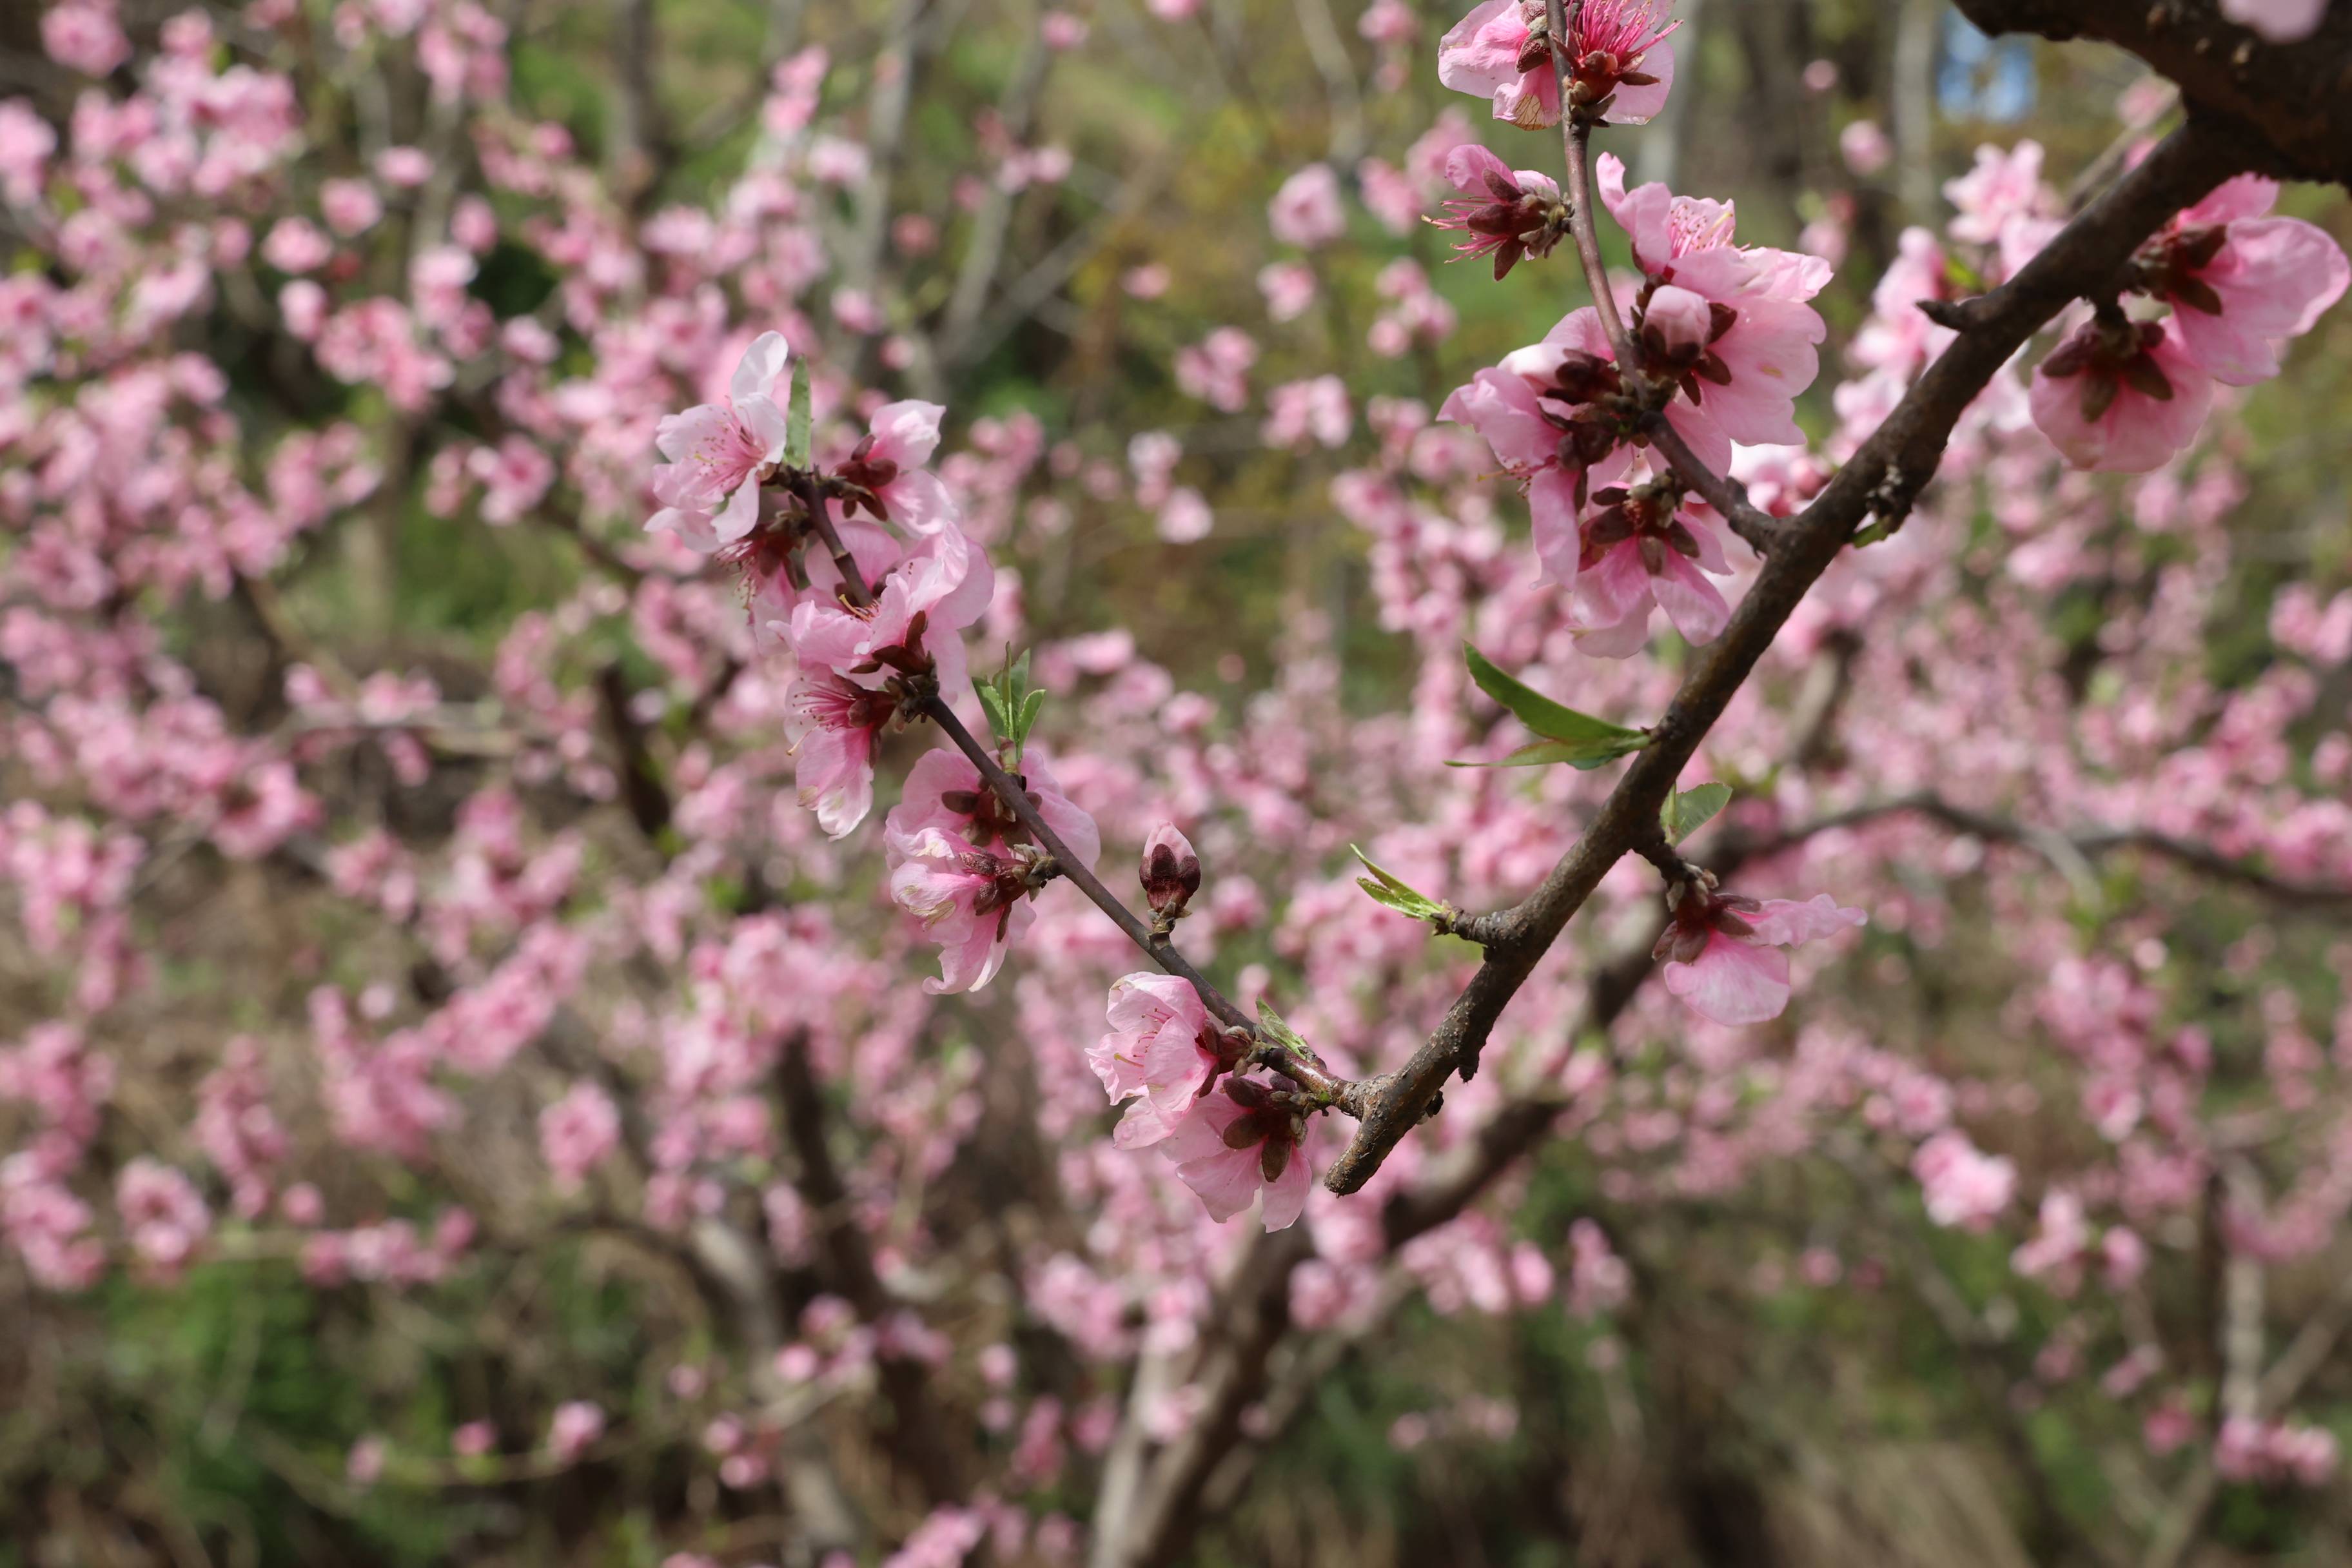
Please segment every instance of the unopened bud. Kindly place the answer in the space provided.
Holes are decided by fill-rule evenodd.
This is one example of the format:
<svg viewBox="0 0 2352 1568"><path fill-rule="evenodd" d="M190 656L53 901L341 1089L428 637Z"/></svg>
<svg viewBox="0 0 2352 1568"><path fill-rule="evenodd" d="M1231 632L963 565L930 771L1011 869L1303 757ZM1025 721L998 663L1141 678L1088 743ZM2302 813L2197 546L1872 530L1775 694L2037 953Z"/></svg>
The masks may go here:
<svg viewBox="0 0 2352 1568"><path fill-rule="evenodd" d="M1163 824L1151 834L1143 848L1139 869L1140 882L1153 913L1171 918L1182 913L1189 900L1199 890L1202 874L1198 857L1185 837L1171 825Z"/></svg>

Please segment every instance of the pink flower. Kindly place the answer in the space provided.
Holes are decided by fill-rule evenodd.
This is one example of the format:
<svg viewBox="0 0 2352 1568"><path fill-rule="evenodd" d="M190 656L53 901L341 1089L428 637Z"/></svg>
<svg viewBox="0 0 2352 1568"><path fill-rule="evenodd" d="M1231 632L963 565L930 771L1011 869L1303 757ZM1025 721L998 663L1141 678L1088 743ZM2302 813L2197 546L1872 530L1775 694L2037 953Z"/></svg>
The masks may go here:
<svg viewBox="0 0 2352 1568"><path fill-rule="evenodd" d="M1664 961L1665 987L1702 1016L1727 1026L1754 1025L1779 1016L1790 995L1789 962L1780 948L1797 945L1867 923L1864 910L1839 907L1826 893L1806 902L1754 900L1717 892L1698 881L1679 881L1668 894L1675 919L1656 944L1654 956Z"/></svg>
<svg viewBox="0 0 2352 1568"><path fill-rule="evenodd" d="M492 1422L478 1420L461 1425L452 1435L452 1448L458 1456L470 1458L478 1457L492 1451L497 1440L497 1433Z"/></svg>
<svg viewBox="0 0 2352 1568"><path fill-rule="evenodd" d="M1965 1133L1948 1128L1926 1141L1914 1157L1912 1171L1923 1186L1927 1215L1936 1225L1983 1231L2010 1202L2015 1190L2015 1165L2005 1157L1986 1155L1976 1148Z"/></svg>
<svg viewBox="0 0 2352 1568"><path fill-rule="evenodd" d="M836 468L837 477L861 488L865 495L835 507L837 516L847 518L862 508L882 522L894 523L918 535L930 534L961 520L959 509L942 483L926 468L939 445L942 405L912 400L889 404L877 410L850 458Z"/></svg>
<svg viewBox="0 0 2352 1568"><path fill-rule="evenodd" d="M982 779L976 767L959 752L941 749L927 752L909 771L900 803L887 817L887 837L891 843L911 840L926 828L937 828L980 847L993 849L1031 843L1030 835ZM1099 831L1092 816L1065 795L1042 753L1033 747L1026 752L1018 780L1046 825L1090 870L1099 856Z"/></svg>
<svg viewBox="0 0 2352 1568"><path fill-rule="evenodd" d="M1268 1232L1287 1228L1303 1212L1309 1177L1301 1145L1305 1120L1280 1097L1255 1080L1228 1079L1222 1092L1201 1096L1160 1144L1165 1156L1176 1163L1178 1176L1200 1196L1212 1218L1222 1224L1245 1207L1264 1189L1262 1219Z"/></svg>
<svg viewBox="0 0 2352 1568"><path fill-rule="evenodd" d="M1463 195L1443 204L1444 216L1432 220L1436 227L1464 232L1467 237L1454 247L1458 258L1492 253L1495 279L1502 280L1523 256L1547 257L1568 231L1568 214L1556 182L1534 171L1512 171L1489 150L1474 142L1455 147L1446 157L1445 176Z"/></svg>
<svg viewBox="0 0 2352 1568"><path fill-rule="evenodd" d="M2182 343L2179 317L2161 323L2129 321L2117 313L2086 323L2042 362L2033 374L2028 399L2034 423L2074 467L2095 471L2141 473L2156 469L2189 446L2203 424L2212 398L2212 381Z"/></svg>
<svg viewBox="0 0 2352 1568"><path fill-rule="evenodd" d="M618 1110L608 1094L593 1082L583 1080L574 1084L566 1095L541 1109L539 1120L541 1152L560 1191L577 1192L585 1177L616 1148L621 1129Z"/></svg>
<svg viewBox="0 0 2352 1568"><path fill-rule="evenodd" d="M1110 989L1107 1017L1111 1029L1087 1053L1088 1062L1114 1103L1139 1096L1114 1132L1114 1142L1121 1148L1145 1147L1167 1140L1192 1106L1238 1058L1239 1053L1225 1047L1221 1033L1189 981L1146 971L1122 977Z"/></svg>
<svg viewBox="0 0 2352 1568"><path fill-rule="evenodd" d="M1591 483L1607 483L1625 472L1637 430L1622 395L1623 385L1597 312L1588 306L1563 318L1541 343L1512 353L1497 368L1483 370L1443 405L1439 417L1474 427L1528 493L1538 553L1545 579L1567 587L1574 584L1582 548L1577 522L1583 500ZM1719 472L1730 464L1732 444L1707 413L1679 398L1667 405L1666 417L1702 460Z"/></svg>
<svg viewBox="0 0 2352 1568"><path fill-rule="evenodd" d="M1646 642L1651 609L1661 607L1685 641L1701 646L1718 637L1730 616L1727 604L1706 574L1727 575L1731 570L1716 532L1715 513L1668 482L1605 489L1591 498L1602 510L1581 521L1570 618L1580 650L1594 657L1626 658ZM1544 531L1538 530L1539 553L1548 547Z"/></svg>
<svg viewBox="0 0 2352 1568"><path fill-rule="evenodd" d="M1036 892L1050 863L1039 851L1024 847L997 854L933 826L908 836L890 835L888 847L895 867L889 880L892 899L925 926L941 949L941 976L924 982L924 990L934 994L974 991L987 984L1002 966L1012 939L1035 920L1026 895Z"/></svg>
<svg viewBox="0 0 2352 1568"><path fill-rule="evenodd" d="M655 471L651 489L663 506L647 523L648 530L669 529L696 550L709 553L747 536L759 520L759 485L782 460L789 435L784 405L788 394L789 347L781 332L760 335L746 351L730 381L729 397L723 404L697 405L681 414L665 416L656 429L656 446L669 463Z"/></svg>
<svg viewBox="0 0 2352 1568"><path fill-rule="evenodd" d="M53 59L71 69L94 77L105 77L131 57L131 46L117 20L111 0L66 0L50 7L41 17L42 45Z"/></svg>
<svg viewBox="0 0 2352 1568"><path fill-rule="evenodd" d="M926 536L887 572L871 604L861 607L811 596L793 605L783 632L805 674L821 666L853 685L881 690L898 678L929 672L936 678L940 691L950 702L969 686L967 666L960 632L978 620L993 599L994 572L984 552L951 525Z"/></svg>
<svg viewBox="0 0 2352 1568"><path fill-rule="evenodd" d="M1268 207L1268 223L1276 240L1311 249L1340 237L1345 231L1345 216L1337 175L1327 163L1311 163L1292 174L1278 190Z"/></svg>
<svg viewBox="0 0 2352 1568"><path fill-rule="evenodd" d="M874 775L873 754L881 731L898 714L898 697L859 686L821 668L798 675L786 693L785 739L795 759L799 805L815 810L819 824L830 837L839 839L854 830L871 810Z"/></svg>
<svg viewBox="0 0 2352 1568"><path fill-rule="evenodd" d="M548 1443L551 1453L561 1461L568 1463L578 1460L602 1436L605 1427L605 1415L596 1405L584 1401L572 1401L559 1406L551 1420Z"/></svg>
<svg viewBox="0 0 2352 1568"><path fill-rule="evenodd" d="M1440 44L1439 78L1444 87L1492 100L1494 117L1529 129L1557 124L1561 114L1544 0L1485 0L1445 34ZM1586 0L1571 50L1570 93L1575 105L1605 114L1612 124L1642 124L1662 110L1674 82L1675 52L1665 39L1681 23L1661 20L1672 5L1655 0Z"/></svg>
<svg viewBox="0 0 2352 1568"><path fill-rule="evenodd" d="M1657 182L1627 192L1622 161L1603 153L1596 179L1601 200L1633 240L1634 259L1650 281L1634 306L1634 333L1644 349L1645 373L1675 381L1690 402L1704 408L1735 443L1794 445L1804 439L1793 420L1794 401L1818 375L1818 345L1826 339L1826 325L1809 303L1832 276L1829 264L1815 257L1735 244L1736 211L1730 204L1674 195Z"/></svg>
<svg viewBox="0 0 2352 1568"><path fill-rule="evenodd" d="M2232 385L2252 385L2279 374L2278 341L2305 334L2352 284L2352 265L2332 237L2316 226L2296 219L2267 216L2278 195L2276 183L2250 174L2227 182L2196 205L2179 215L2135 258L2138 289L2170 305L2183 351L2215 379Z"/></svg>
<svg viewBox="0 0 2352 1568"><path fill-rule="evenodd" d="M2318 28L2329 0L2221 0L2221 10L2225 17L2251 28L2273 43L2294 42L2309 37Z"/></svg>

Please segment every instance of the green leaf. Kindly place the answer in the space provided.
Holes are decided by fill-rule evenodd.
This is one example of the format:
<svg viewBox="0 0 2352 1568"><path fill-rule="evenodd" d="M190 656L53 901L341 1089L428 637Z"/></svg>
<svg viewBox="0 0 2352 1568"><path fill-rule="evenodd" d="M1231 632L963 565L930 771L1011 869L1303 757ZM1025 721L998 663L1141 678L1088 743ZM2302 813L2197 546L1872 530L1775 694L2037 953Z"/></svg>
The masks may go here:
<svg viewBox="0 0 2352 1568"><path fill-rule="evenodd" d="M1671 795L1661 808L1661 824L1669 845L1677 845L1720 813L1734 795L1730 785L1712 782Z"/></svg>
<svg viewBox="0 0 2352 1568"><path fill-rule="evenodd" d="M1543 741L1522 747L1496 762L1448 760L1447 766L1461 768L1508 768L1564 764L1587 772L1598 768L1617 758L1643 749L1648 738L1635 731L1629 739L1612 739L1583 742Z"/></svg>
<svg viewBox="0 0 2352 1568"><path fill-rule="evenodd" d="M1372 876L1358 879L1360 887L1378 903L1415 920L1443 920L1448 912L1446 907L1429 899L1369 858L1360 847L1351 844L1350 850Z"/></svg>
<svg viewBox="0 0 2352 1568"><path fill-rule="evenodd" d="M1595 759L1591 765L1643 748L1649 739L1644 731L1629 729L1564 707L1504 673L1471 645L1464 645L1469 669L1478 688L1510 711L1531 731L1549 741L1586 749Z"/></svg>
<svg viewBox="0 0 2352 1568"><path fill-rule="evenodd" d="M1015 744L1024 744L1042 710L1047 694L1042 689L1029 691L1023 701L1016 726Z"/></svg>
<svg viewBox="0 0 2352 1568"><path fill-rule="evenodd" d="M976 683L974 689L986 712L992 733L1001 741L1010 741L1013 728L1001 694L992 683Z"/></svg>
<svg viewBox="0 0 2352 1568"><path fill-rule="evenodd" d="M1261 1035L1293 1054L1304 1058L1310 1055L1306 1043L1280 1016L1262 996L1256 1005Z"/></svg>
<svg viewBox="0 0 2352 1568"><path fill-rule="evenodd" d="M806 468L810 460L813 418L812 391L813 374L804 359L795 371L788 405L787 436L784 461L789 468Z"/></svg>

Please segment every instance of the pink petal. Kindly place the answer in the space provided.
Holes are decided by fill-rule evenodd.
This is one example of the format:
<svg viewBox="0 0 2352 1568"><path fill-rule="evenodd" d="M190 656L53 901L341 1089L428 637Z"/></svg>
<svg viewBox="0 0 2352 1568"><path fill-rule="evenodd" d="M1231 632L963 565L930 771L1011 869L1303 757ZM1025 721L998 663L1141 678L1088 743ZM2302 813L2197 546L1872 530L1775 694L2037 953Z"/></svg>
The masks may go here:
<svg viewBox="0 0 2352 1568"><path fill-rule="evenodd" d="M1790 995L1789 965L1786 954L1778 948L1757 946L1712 931L1706 948L1693 963L1668 963L1663 969L1666 988L1704 1016L1730 1027L1769 1021L1784 1011Z"/></svg>
<svg viewBox="0 0 2352 1568"><path fill-rule="evenodd" d="M1760 913L1748 918L1759 942L1783 946L1793 946L1866 925L1868 918L1864 910L1840 907L1829 894L1820 894L1806 901L1763 900Z"/></svg>
<svg viewBox="0 0 2352 1568"><path fill-rule="evenodd" d="M1693 562L1670 548L1665 553L1664 570L1650 581L1650 590L1657 604L1685 639L1695 645L1706 645L1719 636L1729 619L1729 609L1720 592Z"/></svg>
<svg viewBox="0 0 2352 1568"><path fill-rule="evenodd" d="M1282 1174L1272 1183L1265 1184L1262 1218L1265 1229L1270 1232L1286 1229L1298 1219L1303 1212L1309 1191L1310 1176L1307 1159L1304 1148L1295 1148Z"/></svg>

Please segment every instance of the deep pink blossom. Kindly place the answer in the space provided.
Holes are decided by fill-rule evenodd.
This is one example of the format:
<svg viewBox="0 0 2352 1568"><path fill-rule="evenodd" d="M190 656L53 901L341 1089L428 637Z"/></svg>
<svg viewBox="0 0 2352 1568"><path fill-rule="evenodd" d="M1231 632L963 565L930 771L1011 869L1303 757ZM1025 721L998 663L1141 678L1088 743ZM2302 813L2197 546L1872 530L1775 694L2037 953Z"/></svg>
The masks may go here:
<svg viewBox="0 0 2352 1568"><path fill-rule="evenodd" d="M1439 79L1449 89L1491 100L1495 118L1529 129L1555 125L1561 114L1544 0L1485 0L1445 34L1439 46ZM1675 52L1667 38L1681 24L1667 18L1672 5L1656 0L1586 0L1570 52L1570 91L1578 106L1604 112L1612 124L1643 124L1663 109L1675 79Z"/></svg>
<svg viewBox="0 0 2352 1568"><path fill-rule="evenodd" d="M1664 962L1664 977L1668 991L1712 1021L1734 1026L1769 1021L1784 1011L1790 994L1789 959L1780 949L1820 939L1867 923L1864 910L1842 908L1826 893L1808 901L1759 900L1721 893L1698 881L1680 881L1669 895L1675 919L1656 943L1655 957Z"/></svg>
<svg viewBox="0 0 2352 1568"><path fill-rule="evenodd" d="M646 524L649 530L669 530L695 549L709 553L745 537L758 521L760 484L783 458L788 435L789 347L781 332L760 335L746 351L731 377L728 399L721 404L698 405L660 421L656 443L669 464L655 470L651 489L662 506Z"/></svg>
<svg viewBox="0 0 2352 1568"><path fill-rule="evenodd" d="M1556 182L1536 171L1514 171L1481 144L1466 143L1454 149L1445 161L1445 176L1462 195L1443 204L1444 216L1433 221L1437 227L1463 232L1466 237L1454 247L1458 258L1492 254L1494 279L1503 280L1523 256L1546 257L1568 233L1568 212Z"/></svg>
<svg viewBox="0 0 2352 1568"><path fill-rule="evenodd" d="M1302 1147L1304 1118L1258 1081L1229 1078L1221 1091L1199 1097L1160 1143L1163 1154L1177 1165L1177 1175L1198 1194L1212 1218L1223 1224L1247 1206L1263 1190L1262 1221L1268 1232L1287 1228L1303 1212L1310 1178Z"/></svg>
<svg viewBox="0 0 2352 1568"><path fill-rule="evenodd" d="M1138 877L1153 913L1172 919L1183 913L1190 900L1198 892L1202 876L1199 858L1188 838L1171 824L1164 823L1154 828L1142 847Z"/></svg>

